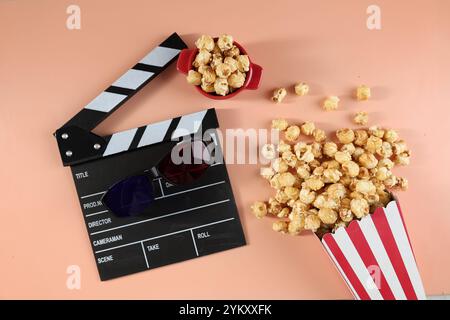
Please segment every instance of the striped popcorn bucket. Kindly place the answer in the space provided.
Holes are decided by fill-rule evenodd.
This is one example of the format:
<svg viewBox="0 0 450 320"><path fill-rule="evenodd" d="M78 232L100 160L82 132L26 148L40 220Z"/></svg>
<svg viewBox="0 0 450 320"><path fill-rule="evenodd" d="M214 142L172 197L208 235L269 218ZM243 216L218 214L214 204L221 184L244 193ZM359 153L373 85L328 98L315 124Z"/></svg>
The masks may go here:
<svg viewBox="0 0 450 320"><path fill-rule="evenodd" d="M322 244L350 289L356 299L361 300L417 300L426 299L425 293L408 235L402 216L401 210L397 200L393 200L386 207L377 209L374 213L363 218L359 221L352 221L347 228L341 227L334 233L325 234L322 239Z"/></svg>

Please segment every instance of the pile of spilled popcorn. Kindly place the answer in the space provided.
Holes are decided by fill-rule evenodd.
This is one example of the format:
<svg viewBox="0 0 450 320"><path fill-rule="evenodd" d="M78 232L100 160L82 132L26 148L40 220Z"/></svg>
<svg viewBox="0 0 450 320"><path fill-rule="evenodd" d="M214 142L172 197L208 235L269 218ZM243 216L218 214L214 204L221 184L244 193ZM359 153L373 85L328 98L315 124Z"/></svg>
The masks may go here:
<svg viewBox="0 0 450 320"><path fill-rule="evenodd" d="M349 128L336 130L336 142L329 140L324 131L318 128L311 122L306 122L301 125L292 125L283 119L274 119L271 126L285 135L278 145L267 144L262 147L261 154L272 162L270 166L261 168L260 174L276 191L275 195L266 201L255 201L251 208L256 217L260 218L270 215L278 218L272 227L276 231L296 235L305 230L311 230L320 237L327 232L332 232L342 226L347 226L352 220L361 218L373 212L378 207L384 207L391 199L391 190L395 189L406 190L409 182L404 178L394 175L392 171L395 165L408 165L410 161L410 150L395 130L382 128L375 126L353 130ZM367 114L362 112L355 115L354 122L360 124L367 124ZM309 137L310 142L299 141L300 136Z"/></svg>
<svg viewBox="0 0 450 320"><path fill-rule="evenodd" d="M242 55L238 47L234 45L233 37L229 35L222 35L215 41L211 36L203 35L194 43L199 50L192 65L193 69L188 72L187 79L188 83L201 87L203 91L210 93L214 93L218 95L224 96L238 89L243 86L246 78L246 74L249 70L250 62L247 55Z"/></svg>

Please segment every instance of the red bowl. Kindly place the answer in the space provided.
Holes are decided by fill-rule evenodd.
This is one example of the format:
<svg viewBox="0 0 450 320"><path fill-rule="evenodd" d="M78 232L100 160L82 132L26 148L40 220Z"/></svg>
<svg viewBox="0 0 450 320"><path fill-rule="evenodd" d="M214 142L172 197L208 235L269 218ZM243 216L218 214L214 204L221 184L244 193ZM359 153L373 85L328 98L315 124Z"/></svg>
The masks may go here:
<svg viewBox="0 0 450 320"><path fill-rule="evenodd" d="M253 63L249 57L250 64L249 66L249 70L246 74L246 79L242 87L224 96L219 95L206 92L202 90L200 86L194 86L198 92L207 97L213 99L218 100L222 100L234 97L236 95L243 90L247 89L252 90L256 90L259 86L261 80L262 72L262 67L258 65ZM192 68L192 64L199 50L196 48L194 49L184 49L180 52L179 57L177 63L177 70L182 73L186 75ZM246 51L241 45L236 42L232 43L237 47L238 47L241 53L247 55Z"/></svg>

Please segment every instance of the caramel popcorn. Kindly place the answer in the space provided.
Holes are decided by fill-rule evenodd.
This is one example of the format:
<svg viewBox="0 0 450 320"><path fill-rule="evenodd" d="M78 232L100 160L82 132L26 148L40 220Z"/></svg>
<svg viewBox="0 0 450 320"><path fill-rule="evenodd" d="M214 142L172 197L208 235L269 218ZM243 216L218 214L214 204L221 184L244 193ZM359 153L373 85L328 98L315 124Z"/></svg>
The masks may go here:
<svg viewBox="0 0 450 320"><path fill-rule="evenodd" d="M316 128L315 130L314 128L313 134L314 140L317 142L322 142L327 139L325 132L325 131Z"/></svg>
<svg viewBox="0 0 450 320"><path fill-rule="evenodd" d="M279 89L275 89L273 93L272 100L273 101L277 103L283 102L281 101L286 97L287 93L286 89L284 88L277 88Z"/></svg>
<svg viewBox="0 0 450 320"><path fill-rule="evenodd" d="M233 44L233 38L228 35L221 35L215 43L212 37L207 35L203 35L194 43L199 50L192 64L193 69L189 71L187 78L187 82L193 85L201 86L202 90L208 93L214 93L218 95L224 96L242 87L245 83L246 75L250 67L250 62L247 55L240 55L240 49Z"/></svg>
<svg viewBox="0 0 450 320"><path fill-rule="evenodd" d="M231 49L227 50L226 50L223 52L226 57L230 57L233 58L237 57L240 53L240 52L239 48L234 45L233 45Z"/></svg>
<svg viewBox="0 0 450 320"><path fill-rule="evenodd" d="M327 98L326 98L323 103L323 109L327 110L325 111L330 111L335 110L339 107L338 106L340 99L336 96L331 96Z"/></svg>
<svg viewBox="0 0 450 320"><path fill-rule="evenodd" d="M229 89L227 79L219 78L217 78L214 84L214 89L217 94L224 96L229 92Z"/></svg>
<svg viewBox="0 0 450 320"><path fill-rule="evenodd" d="M275 159L277 153L275 145L271 144L266 144L262 146L261 151L261 155L265 158L269 160Z"/></svg>
<svg viewBox="0 0 450 320"><path fill-rule="evenodd" d="M272 128L276 129L281 131L286 130L289 125L287 120L283 119L275 119L273 120L272 121Z"/></svg>
<svg viewBox="0 0 450 320"><path fill-rule="evenodd" d="M197 48L201 50L203 49L208 51L209 52L213 50L215 45L213 38L207 35L203 35L198 39L196 40L195 44Z"/></svg>
<svg viewBox="0 0 450 320"><path fill-rule="evenodd" d="M306 122L302 125L301 126L301 133L307 136L309 136L313 135L315 128L315 124L312 122Z"/></svg>
<svg viewBox="0 0 450 320"><path fill-rule="evenodd" d="M305 96L309 91L309 87L306 83L302 82L298 83L294 86L294 87L296 95L303 96Z"/></svg>
<svg viewBox="0 0 450 320"><path fill-rule="evenodd" d="M200 85L201 83L201 81L202 75L198 72L194 70L190 70L188 73L187 80L188 83L195 85Z"/></svg>
<svg viewBox="0 0 450 320"><path fill-rule="evenodd" d="M362 125L367 125L369 118L367 112L360 111L362 112L357 112L353 119L355 124Z"/></svg>
<svg viewBox="0 0 450 320"><path fill-rule="evenodd" d="M368 87L364 85L360 85L357 89L356 92L356 96L358 101L364 101L369 100L369 99L371 96L371 89Z"/></svg>
<svg viewBox="0 0 450 320"><path fill-rule="evenodd" d="M236 89L241 87L244 85L246 77L244 73L237 71L236 71L229 76L227 82L228 80L228 85L232 88Z"/></svg>
<svg viewBox="0 0 450 320"><path fill-rule="evenodd" d="M249 59L247 55L238 55L236 58L238 65L238 70L241 72L247 72L249 71L250 63Z"/></svg>
<svg viewBox="0 0 450 320"><path fill-rule="evenodd" d="M221 35L218 39L217 44L221 51L225 51L231 49L233 46L233 37L230 35Z"/></svg>
<svg viewBox="0 0 450 320"><path fill-rule="evenodd" d="M261 168L260 174L276 191L274 197L270 198L266 205L266 213L285 220L276 221L273 225L273 229L280 232L296 235L305 230L310 230L316 233L319 237L328 232L332 232L341 227L346 227L353 219L360 219L373 212L379 207L385 206L393 199L389 190L407 190L409 180L394 175L392 169L397 165L405 165L409 164L411 154L405 142L399 138L396 131L373 126L368 129L353 130L347 127L336 131L337 143L328 141L324 131L318 128L311 122L304 122L302 126L290 125L285 119L273 119L272 127L284 132L285 141L281 140L277 146L267 144L262 147L262 153L271 159L271 166ZM299 141L301 133L314 138L311 142ZM264 216L263 210L253 206L252 210L257 211L256 215Z"/></svg>
<svg viewBox="0 0 450 320"><path fill-rule="evenodd" d="M266 203L259 201L255 201L251 207L251 209L254 214L257 218L262 218L267 215L267 207Z"/></svg>
<svg viewBox="0 0 450 320"><path fill-rule="evenodd" d="M288 127L285 132L285 137L287 141L293 142L298 139L299 136L301 131L299 127L294 125L293 125L289 127Z"/></svg>
<svg viewBox="0 0 450 320"><path fill-rule="evenodd" d="M345 129L341 129L336 131L336 136L341 143L343 144L347 144L353 142L355 138L355 134L354 134L353 130L346 128Z"/></svg>

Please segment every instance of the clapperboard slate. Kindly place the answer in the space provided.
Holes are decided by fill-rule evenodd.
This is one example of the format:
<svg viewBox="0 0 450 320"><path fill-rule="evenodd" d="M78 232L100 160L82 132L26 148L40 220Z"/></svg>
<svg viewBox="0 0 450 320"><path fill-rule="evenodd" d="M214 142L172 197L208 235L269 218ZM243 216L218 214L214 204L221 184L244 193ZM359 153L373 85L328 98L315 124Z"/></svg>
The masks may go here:
<svg viewBox="0 0 450 320"><path fill-rule="evenodd" d="M160 178L154 178L152 182L156 195L155 201L141 216L124 218L117 217L102 204L101 199L106 190L114 183L132 175L138 174L154 166L174 145L181 135L199 134L199 130L213 132L209 134L221 154L221 150L215 129L219 128L215 110L209 109L141 127L119 132L103 138L90 131L161 72L177 58L180 51L187 46L175 32L87 105L55 133L63 163L71 169L101 281L245 245L245 240L225 164L221 161L212 165L201 178L190 184L177 187Z"/></svg>

